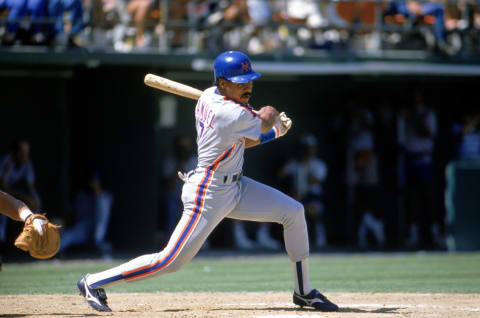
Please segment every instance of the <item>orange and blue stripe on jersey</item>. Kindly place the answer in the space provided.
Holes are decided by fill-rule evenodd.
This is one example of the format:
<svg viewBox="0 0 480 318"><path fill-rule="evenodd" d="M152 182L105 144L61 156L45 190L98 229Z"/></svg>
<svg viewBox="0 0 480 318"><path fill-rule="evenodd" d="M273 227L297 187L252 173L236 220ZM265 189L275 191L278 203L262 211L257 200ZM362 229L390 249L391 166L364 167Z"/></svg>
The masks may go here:
<svg viewBox="0 0 480 318"><path fill-rule="evenodd" d="M205 174L197 188L193 212L190 217L178 238L170 252L162 259L152 264L147 265L98 282L91 284L91 287L96 288L113 283L119 280L124 279L128 281L156 273L157 272L171 263L182 249L199 220L203 209L204 203L205 195L214 173L220 163L231 155L236 147L236 143L233 146L222 153L210 166L205 169Z"/></svg>
<svg viewBox="0 0 480 318"><path fill-rule="evenodd" d="M232 102L237 105L241 107L251 114L253 116L251 117L256 117L257 115L254 111L252 107L248 104L244 104L240 103L233 99L226 96L221 95L218 90L219 89L215 89L215 94L222 96L224 100Z"/></svg>
<svg viewBox="0 0 480 318"><path fill-rule="evenodd" d="M245 104L239 103L236 101L232 99L225 96L224 95L224 100L230 101L241 107L251 114L253 116L251 117L256 117L257 115L253 110L253 109L249 104Z"/></svg>

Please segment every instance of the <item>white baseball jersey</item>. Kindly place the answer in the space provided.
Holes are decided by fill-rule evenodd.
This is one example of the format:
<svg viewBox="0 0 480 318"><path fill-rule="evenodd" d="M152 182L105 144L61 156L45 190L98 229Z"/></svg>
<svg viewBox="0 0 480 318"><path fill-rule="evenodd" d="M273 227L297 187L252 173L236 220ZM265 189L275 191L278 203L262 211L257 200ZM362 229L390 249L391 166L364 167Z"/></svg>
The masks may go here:
<svg viewBox="0 0 480 318"><path fill-rule="evenodd" d="M245 137L256 141L260 136L261 121L249 105L241 104L220 95L216 87L212 87L204 91L197 103L195 110L198 151L198 168L209 168L219 172L234 173L241 172L243 164L243 157L245 146Z"/></svg>
<svg viewBox="0 0 480 318"><path fill-rule="evenodd" d="M166 247L158 253L144 255L109 270L91 275L86 278L89 285L94 288L104 287L121 282L139 280L177 271L194 257L210 234L225 217L236 219L265 222L275 222L283 225L286 251L294 265L295 277L295 290L303 295L304 286L309 286L304 261L309 255L308 237L303 205L279 191L273 188L255 181L247 177L227 178L242 171L245 138L256 140L260 137L261 121L248 105L240 104L219 94L215 86L203 92L195 109L198 151L198 165L193 174L187 176L182 190L183 214Z"/></svg>

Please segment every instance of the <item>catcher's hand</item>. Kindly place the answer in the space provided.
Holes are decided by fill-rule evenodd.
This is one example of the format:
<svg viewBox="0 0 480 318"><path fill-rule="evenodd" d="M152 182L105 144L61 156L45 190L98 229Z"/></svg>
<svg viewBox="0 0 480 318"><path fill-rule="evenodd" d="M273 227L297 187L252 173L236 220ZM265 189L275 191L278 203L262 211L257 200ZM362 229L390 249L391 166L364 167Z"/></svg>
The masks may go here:
<svg viewBox="0 0 480 318"><path fill-rule="evenodd" d="M44 215L38 214L32 214L26 221L22 233L17 238L15 242L15 246L25 251L29 252L31 256L40 259L45 259L53 257L58 252L60 245L60 234L59 232L60 226L50 223L48 219Z"/></svg>
<svg viewBox="0 0 480 318"><path fill-rule="evenodd" d="M277 116L277 117L274 125L277 131L278 131L279 137L283 136L288 132L292 125L292 122L290 118L283 112Z"/></svg>

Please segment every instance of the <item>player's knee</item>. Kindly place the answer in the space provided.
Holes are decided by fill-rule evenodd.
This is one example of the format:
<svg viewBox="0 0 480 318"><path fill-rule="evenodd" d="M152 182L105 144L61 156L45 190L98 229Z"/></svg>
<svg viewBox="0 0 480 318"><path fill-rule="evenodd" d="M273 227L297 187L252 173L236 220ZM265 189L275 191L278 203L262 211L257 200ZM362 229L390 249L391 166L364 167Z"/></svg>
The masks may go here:
<svg viewBox="0 0 480 318"><path fill-rule="evenodd" d="M305 210L304 206L301 202L295 201L293 205L294 206L293 210L295 215L298 217L303 217L305 212Z"/></svg>
<svg viewBox="0 0 480 318"><path fill-rule="evenodd" d="M286 214L287 217L284 220L283 224L289 223L289 220L295 220L299 218L304 218L304 216L305 210L303 204L295 200L292 200L291 204L288 206L289 208L287 213Z"/></svg>
<svg viewBox="0 0 480 318"><path fill-rule="evenodd" d="M173 262L167 266L166 270L168 273L172 273L177 272L183 267L183 264L179 262Z"/></svg>

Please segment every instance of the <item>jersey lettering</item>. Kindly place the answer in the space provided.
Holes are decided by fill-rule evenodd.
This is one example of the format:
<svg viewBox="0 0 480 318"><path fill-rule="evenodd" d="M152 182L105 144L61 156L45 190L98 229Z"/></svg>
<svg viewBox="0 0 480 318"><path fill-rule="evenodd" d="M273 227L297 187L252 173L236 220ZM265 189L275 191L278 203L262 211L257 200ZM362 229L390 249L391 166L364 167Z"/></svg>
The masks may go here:
<svg viewBox="0 0 480 318"><path fill-rule="evenodd" d="M213 122L215 118L215 114L213 110L203 101L201 101L197 104L196 109L196 115L199 121L205 124L208 128L212 128L213 130Z"/></svg>

